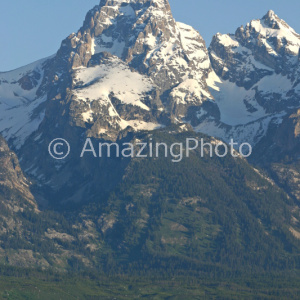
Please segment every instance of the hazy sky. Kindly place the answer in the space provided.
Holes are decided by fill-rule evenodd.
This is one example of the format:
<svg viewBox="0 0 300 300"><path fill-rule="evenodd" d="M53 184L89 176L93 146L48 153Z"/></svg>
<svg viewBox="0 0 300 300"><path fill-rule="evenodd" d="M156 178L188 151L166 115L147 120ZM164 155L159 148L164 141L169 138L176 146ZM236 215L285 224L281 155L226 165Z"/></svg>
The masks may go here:
<svg viewBox="0 0 300 300"><path fill-rule="evenodd" d="M0 30L1 36L0 59L0 71L7 71L27 64L34 61L54 54L58 49L62 40L71 33L77 31L82 24L87 11L95 5L101 0L0 0ZM260 18L270 9L274 10L276 14L283 19L298 32L300 33L300 0L250 0L246 1L238 0L169 0L175 19L193 26L197 29L204 38L207 44L209 44L213 35L218 32L225 33L234 33L237 27L245 24L251 20Z"/></svg>

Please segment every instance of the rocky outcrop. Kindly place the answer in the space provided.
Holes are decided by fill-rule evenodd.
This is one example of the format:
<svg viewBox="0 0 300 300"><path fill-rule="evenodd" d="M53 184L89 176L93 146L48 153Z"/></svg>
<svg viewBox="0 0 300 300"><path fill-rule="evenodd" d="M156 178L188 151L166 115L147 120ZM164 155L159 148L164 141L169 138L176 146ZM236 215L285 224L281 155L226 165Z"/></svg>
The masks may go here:
<svg viewBox="0 0 300 300"><path fill-rule="evenodd" d="M5 140L0 136L0 196L5 197L4 198L2 204L14 210L18 207L22 207L27 206L37 208L37 206L33 196L30 190L30 182L24 175L22 171L17 157L15 153L10 150Z"/></svg>

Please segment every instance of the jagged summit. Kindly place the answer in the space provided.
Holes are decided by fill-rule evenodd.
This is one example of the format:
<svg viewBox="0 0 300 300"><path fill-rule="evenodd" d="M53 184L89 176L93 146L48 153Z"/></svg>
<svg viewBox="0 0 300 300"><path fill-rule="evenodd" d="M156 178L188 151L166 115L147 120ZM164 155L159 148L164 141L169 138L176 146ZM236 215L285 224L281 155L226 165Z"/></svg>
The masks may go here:
<svg viewBox="0 0 300 300"><path fill-rule="evenodd" d="M289 31L299 38L299 34L297 34L293 28L289 26L286 22L277 15L275 13L273 10L269 10L266 15L265 14L261 20L264 21L264 25L272 29Z"/></svg>
<svg viewBox="0 0 300 300"><path fill-rule="evenodd" d="M278 17L273 10L269 10L263 17L263 19L268 20L276 20Z"/></svg>
<svg viewBox="0 0 300 300"><path fill-rule="evenodd" d="M165 91L182 82L184 77L188 79L200 76L193 73L196 68L200 68L200 73L207 72L210 66L205 44L199 33L189 26L182 26L174 20L168 0L142 1L116 1L108 0L102 2L88 13L83 26L78 32L71 35L63 42L59 53L63 57L62 62L68 62L70 68L86 67L92 56L102 52L107 52L118 57L139 72L150 76L156 85ZM167 74L168 80L161 80Z"/></svg>
<svg viewBox="0 0 300 300"><path fill-rule="evenodd" d="M237 56L244 56L244 65L249 59L249 57L253 57L256 60L251 62L252 67L248 68L248 72L257 72L258 69L264 69L254 61L264 64L265 66L264 70L272 69L279 73L288 74L291 68L295 68L298 63L298 59L300 43L300 35L284 21L279 18L271 9L262 19L253 20L244 27L244 26L239 27L234 34L218 34L214 36L210 47L212 56L213 64L218 63L216 58L220 52L222 48L230 49L231 53ZM231 66L237 63L230 61ZM240 59L236 59L238 63L242 63ZM248 80L248 85L251 86L251 81ZM228 77L230 72L226 72ZM233 76L238 77L238 76L232 74Z"/></svg>
<svg viewBox="0 0 300 300"><path fill-rule="evenodd" d="M257 30L259 30L264 34L279 38L280 39L285 39L289 42L296 45L300 46L300 35L296 33L294 29L288 25L285 21L281 19L276 15L274 11L270 10L261 20L255 20L251 22L251 25ZM260 28L268 29L270 31L264 32Z"/></svg>
<svg viewBox="0 0 300 300"><path fill-rule="evenodd" d="M213 43L215 39L219 40L225 47L237 46L237 42L244 45L257 42L257 39L261 41L263 46L267 48L268 52L275 56L279 54L283 54L282 48L285 48L287 54L296 55L298 54L300 43L300 35L291 27L283 20L278 17L273 10L270 10L260 19L253 20L246 24L246 26L242 26L237 29L235 34L218 34L214 36L212 43Z"/></svg>
<svg viewBox="0 0 300 300"><path fill-rule="evenodd" d="M232 137L240 141L247 140L254 145L265 135L271 123L280 124L283 116L299 106L300 102L299 58L300 36L284 21L277 16L271 9L263 18L250 21L244 26L239 27L234 34L218 34L213 37L209 50L210 58L213 69L219 77L214 77L207 83L210 87L219 111L214 120L207 120L199 125L198 130L211 135L217 136L229 141Z"/></svg>
<svg viewBox="0 0 300 300"><path fill-rule="evenodd" d="M117 56L125 61L140 60L143 55L149 48L153 48L158 44L171 39L176 33L175 27L176 23L172 15L168 1L116 1L109 0L105 1L101 1L100 5L94 8L88 13L83 26L77 34L69 37L72 41L72 48L80 46L79 53L79 57L75 55L72 63L74 68L82 65L86 66L90 56L105 51ZM85 51L87 57L82 57ZM85 47L81 44L87 44Z"/></svg>

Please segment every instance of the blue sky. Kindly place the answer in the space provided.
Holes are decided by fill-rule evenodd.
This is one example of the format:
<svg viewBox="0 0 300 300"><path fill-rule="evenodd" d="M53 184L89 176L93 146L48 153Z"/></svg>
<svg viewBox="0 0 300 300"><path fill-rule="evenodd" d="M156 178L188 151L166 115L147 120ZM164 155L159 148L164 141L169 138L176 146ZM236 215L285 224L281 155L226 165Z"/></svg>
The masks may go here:
<svg viewBox="0 0 300 300"><path fill-rule="evenodd" d="M1 36L0 59L0 71L7 71L27 64L34 61L54 54L58 49L62 40L71 33L77 31L82 24L86 13L92 7L100 2L100 0L7 0L0 0L0 32ZM298 32L300 33L300 0L250 0L246 1L238 0L169 0L175 19L193 26L197 29L204 38L207 44L209 44L213 35L218 32L225 33L233 33L240 25L245 24L251 20L260 18L270 9L274 10L276 14L283 19Z"/></svg>

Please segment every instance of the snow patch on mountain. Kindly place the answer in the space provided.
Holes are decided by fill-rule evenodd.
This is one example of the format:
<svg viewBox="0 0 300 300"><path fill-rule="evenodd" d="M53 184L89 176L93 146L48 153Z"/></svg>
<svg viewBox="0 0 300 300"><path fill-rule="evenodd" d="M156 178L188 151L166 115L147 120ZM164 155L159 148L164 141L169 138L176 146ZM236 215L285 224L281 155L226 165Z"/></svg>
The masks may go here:
<svg viewBox="0 0 300 300"><path fill-rule="evenodd" d="M244 143L249 143L253 148L266 134L268 129L271 122L275 124L280 123L282 119L284 114L277 114L279 115L268 116L247 124L240 125L234 126L229 126L221 123L215 120L207 119L193 129L197 132L200 132L220 139L229 144L232 139L238 146Z"/></svg>
<svg viewBox="0 0 300 300"><path fill-rule="evenodd" d="M82 113L82 115L84 122L90 122L93 118L93 112L94 111L90 110L89 111Z"/></svg>
<svg viewBox="0 0 300 300"><path fill-rule="evenodd" d="M223 46L228 47L239 47L239 45L238 40L237 42L233 35L226 34L222 34L218 33L217 36L219 39L219 41Z"/></svg>
<svg viewBox="0 0 300 300"><path fill-rule="evenodd" d="M233 126L250 123L261 118L266 116L265 110L254 100L255 96L255 89L247 90L243 87L239 87L234 83L227 80L222 80L214 73L216 72L211 72L207 80L207 84L211 91L211 92L220 111L221 116L220 121L227 125ZM249 105L251 105L252 110L249 112ZM260 85L263 86L263 83Z"/></svg>
<svg viewBox="0 0 300 300"><path fill-rule="evenodd" d="M253 89L257 88L260 92L265 94L270 93L276 93L281 94L283 95L282 100L284 100L287 93L293 88L293 84L290 79L286 76L282 76L281 74L272 74L274 75L266 76L259 81L256 85L254 85Z"/></svg>
<svg viewBox="0 0 300 300"><path fill-rule="evenodd" d="M131 71L129 67L116 58L113 58L110 64L100 64L102 65L86 68L79 68L76 72L75 79L76 85L74 89L74 94L80 100L86 101L87 100L92 101L97 100L106 103L110 103L110 96L113 96L119 99L123 103L138 106L145 110L149 111L149 107L141 101L144 95L154 89L154 86L150 79L136 72Z"/></svg>
<svg viewBox="0 0 300 300"><path fill-rule="evenodd" d="M55 57L54 56L50 56L50 57L45 58L34 62L25 66L18 68L17 69L5 72L0 72L0 79L1 83L4 82L11 83L15 83L19 80L26 75L27 75L34 71L42 71L42 68L45 62L51 58Z"/></svg>
<svg viewBox="0 0 300 300"><path fill-rule="evenodd" d="M161 128L165 127L164 126L160 124L152 122L147 122L139 120L131 120L127 121L122 119L120 123L120 125L122 129L126 129L129 126L135 130L135 131L146 130L150 131L155 130Z"/></svg>
<svg viewBox="0 0 300 300"><path fill-rule="evenodd" d="M42 103L46 101L47 97L44 95L36 95L42 81L44 75L43 64L50 58L46 58L21 68L8 72L0 73L0 132L6 140L12 139L16 148L20 148L28 137L35 131L37 130L44 117L44 110L37 110Z"/></svg>
<svg viewBox="0 0 300 300"><path fill-rule="evenodd" d="M209 98L211 95L203 88L203 84L197 80L195 79L186 79L186 80L173 89L170 95L174 99L177 104L181 103L182 104L186 104L190 103L193 104L198 104L198 105L202 103L203 99Z"/></svg>

